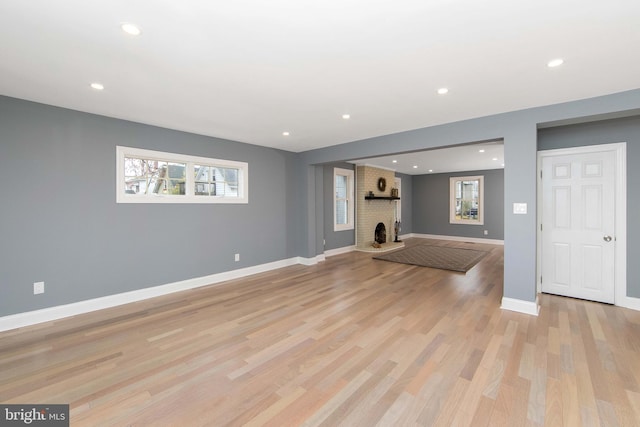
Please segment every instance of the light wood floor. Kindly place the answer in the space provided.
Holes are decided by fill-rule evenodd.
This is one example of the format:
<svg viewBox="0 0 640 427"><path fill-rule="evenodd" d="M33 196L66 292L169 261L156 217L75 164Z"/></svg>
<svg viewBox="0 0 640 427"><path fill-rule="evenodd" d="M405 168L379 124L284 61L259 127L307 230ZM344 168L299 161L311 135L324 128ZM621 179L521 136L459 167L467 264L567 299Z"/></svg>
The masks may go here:
<svg viewBox="0 0 640 427"><path fill-rule="evenodd" d="M466 274L371 260L371 254L353 252L332 257L314 267L294 266L222 284L0 334L0 403L70 403L72 426L150 425L351 426L640 426L640 312L585 301L541 295L542 310L538 317L501 310L503 247L466 244L471 247L490 249L490 254ZM430 241L439 245L458 246L465 244Z"/></svg>

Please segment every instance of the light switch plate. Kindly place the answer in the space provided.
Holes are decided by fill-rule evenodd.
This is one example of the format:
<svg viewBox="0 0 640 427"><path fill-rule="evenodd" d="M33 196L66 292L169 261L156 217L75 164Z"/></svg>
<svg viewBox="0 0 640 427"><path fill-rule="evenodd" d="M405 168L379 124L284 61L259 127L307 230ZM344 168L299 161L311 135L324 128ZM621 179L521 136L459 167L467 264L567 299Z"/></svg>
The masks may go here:
<svg viewBox="0 0 640 427"><path fill-rule="evenodd" d="M527 214L527 203L513 203L513 213L516 214Z"/></svg>

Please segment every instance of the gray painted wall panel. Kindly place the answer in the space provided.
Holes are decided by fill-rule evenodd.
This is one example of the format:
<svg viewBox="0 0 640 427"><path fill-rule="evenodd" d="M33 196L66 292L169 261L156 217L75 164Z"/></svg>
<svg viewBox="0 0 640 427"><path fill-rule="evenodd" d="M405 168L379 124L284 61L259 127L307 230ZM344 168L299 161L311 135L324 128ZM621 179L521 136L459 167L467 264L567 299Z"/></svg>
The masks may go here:
<svg viewBox="0 0 640 427"><path fill-rule="evenodd" d="M537 200L537 178L536 129L531 123L521 123L515 122L505 128L505 205L504 242L505 246L504 255L504 289L503 296L507 298L535 302L537 297L536 277L537 237L536 222ZM527 203L528 211L527 215L513 214L512 209L513 203Z"/></svg>
<svg viewBox="0 0 640 427"><path fill-rule="evenodd" d="M289 200L296 195L287 191L296 175L293 169L297 155L283 151L148 126L4 97L0 97L0 180L3 184L5 199L0 208L0 316L64 304L212 274L289 258L299 253L292 245L296 237L289 235L289 218L299 212L300 201ZM249 204L239 205L115 204L115 148L120 145L201 156L249 162ZM44 280L46 293L33 296L33 284ZM240 253L240 262L234 262L234 253Z"/></svg>
<svg viewBox="0 0 640 427"><path fill-rule="evenodd" d="M413 222L413 176L399 173L396 173L396 177L401 178L401 216L402 214L400 235L414 233Z"/></svg>
<svg viewBox="0 0 640 427"><path fill-rule="evenodd" d="M640 265L636 260L640 259L640 224L638 220L640 209L640 170L637 166L640 162L640 116L628 118L611 120L539 130L538 135L538 150L544 150L621 142L627 142L627 295L633 297L640 298Z"/></svg>
<svg viewBox="0 0 640 427"><path fill-rule="evenodd" d="M316 200L316 221L315 225L316 229L316 235L322 236L327 222L332 220L329 218L325 218L324 206L325 204L324 172L324 168L321 166L315 166L315 182L316 186L315 190ZM316 242L315 254L323 254L325 249L324 244L322 239L317 239Z"/></svg>
<svg viewBox="0 0 640 427"><path fill-rule="evenodd" d="M504 172L501 168L497 170L491 170L419 175L413 177L413 191L412 196L413 204L413 233L478 238L484 238L502 240L504 236ZM450 177L461 176L475 176L484 175L484 190L485 218L484 225L475 225L449 224L449 209ZM488 230L489 234L485 236L482 231Z"/></svg>

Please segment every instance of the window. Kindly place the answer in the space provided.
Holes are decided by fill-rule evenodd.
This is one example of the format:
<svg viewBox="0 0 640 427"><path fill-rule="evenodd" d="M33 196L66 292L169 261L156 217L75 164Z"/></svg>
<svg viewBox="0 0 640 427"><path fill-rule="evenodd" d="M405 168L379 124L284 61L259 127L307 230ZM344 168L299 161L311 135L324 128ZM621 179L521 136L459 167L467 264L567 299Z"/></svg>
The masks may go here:
<svg viewBox="0 0 640 427"><path fill-rule="evenodd" d="M117 154L117 203L248 203L248 163L191 156L118 146L116 150Z"/></svg>
<svg viewBox="0 0 640 427"><path fill-rule="evenodd" d="M238 193L238 169L201 165L194 165L195 183L195 196L226 196L236 197Z"/></svg>
<svg viewBox="0 0 640 427"><path fill-rule="evenodd" d="M338 231L354 229L354 174L353 170L334 168L334 231Z"/></svg>
<svg viewBox="0 0 640 427"><path fill-rule="evenodd" d="M450 177L450 223L455 224L462 224L483 225L483 214L484 176L471 176L469 177Z"/></svg>

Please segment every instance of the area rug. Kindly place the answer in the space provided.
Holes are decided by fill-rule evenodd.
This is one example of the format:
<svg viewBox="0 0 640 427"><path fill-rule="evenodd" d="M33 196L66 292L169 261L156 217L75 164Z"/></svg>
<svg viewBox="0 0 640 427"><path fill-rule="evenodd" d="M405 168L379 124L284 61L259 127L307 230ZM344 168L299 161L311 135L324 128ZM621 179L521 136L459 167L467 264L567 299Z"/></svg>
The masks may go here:
<svg viewBox="0 0 640 427"><path fill-rule="evenodd" d="M375 259L434 268L456 271L461 272L466 272L481 260L489 252L470 249L456 248L439 246L425 245L416 245L396 251L383 254L372 258Z"/></svg>

